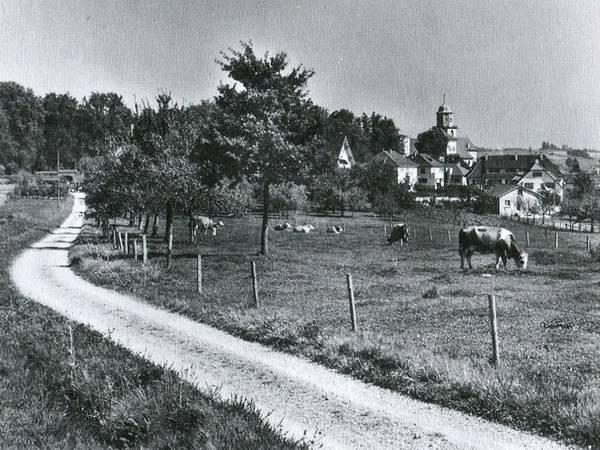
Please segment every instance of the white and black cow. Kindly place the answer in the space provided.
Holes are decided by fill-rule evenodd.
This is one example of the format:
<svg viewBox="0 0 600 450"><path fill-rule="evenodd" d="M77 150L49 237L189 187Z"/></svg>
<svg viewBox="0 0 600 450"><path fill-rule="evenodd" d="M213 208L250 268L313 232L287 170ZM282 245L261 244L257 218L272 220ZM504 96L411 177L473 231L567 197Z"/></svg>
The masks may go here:
<svg viewBox="0 0 600 450"><path fill-rule="evenodd" d="M475 251L484 254L495 253L496 259L496 269L499 269L501 259L505 270L507 265L507 258L512 258L519 269L527 269L528 254L520 249L513 234L509 230L498 227L472 226L462 228L459 232L459 254L461 257L461 268L464 268L464 261L466 257L470 269L472 269L471 257Z"/></svg>
<svg viewBox="0 0 600 450"><path fill-rule="evenodd" d="M219 221L218 223L205 216L193 216L193 233L192 231L193 240L195 240L198 230L203 231L205 235L210 231L213 236L216 236L216 229L224 226L223 222Z"/></svg>
<svg viewBox="0 0 600 450"><path fill-rule="evenodd" d="M408 243L408 230L406 224L402 223L400 224L396 224L392 226L391 232L388 238L388 242L390 245L398 241L402 243Z"/></svg>

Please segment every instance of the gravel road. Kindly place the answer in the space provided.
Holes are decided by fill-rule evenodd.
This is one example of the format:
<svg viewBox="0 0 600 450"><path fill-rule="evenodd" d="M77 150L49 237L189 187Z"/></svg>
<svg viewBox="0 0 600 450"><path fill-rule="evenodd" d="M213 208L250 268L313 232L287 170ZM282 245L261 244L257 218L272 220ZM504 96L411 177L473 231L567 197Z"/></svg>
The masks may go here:
<svg viewBox="0 0 600 450"><path fill-rule="evenodd" d="M76 194L72 213L62 226L24 252L14 263L12 269L13 281L22 294L60 313L74 321L81 322L155 363L173 368L184 378L202 389L218 387L222 397L227 399L239 397L252 400L273 425L289 435L299 438L315 439L316 445L325 448L432 448L515 449L531 448L556 449L565 447L546 439L514 430L438 406L426 404L383 389L362 383L295 356L275 352L257 344L244 341L205 325L154 307L134 298L92 285L78 277L69 269L68 248L80 232L85 208L84 196Z"/></svg>

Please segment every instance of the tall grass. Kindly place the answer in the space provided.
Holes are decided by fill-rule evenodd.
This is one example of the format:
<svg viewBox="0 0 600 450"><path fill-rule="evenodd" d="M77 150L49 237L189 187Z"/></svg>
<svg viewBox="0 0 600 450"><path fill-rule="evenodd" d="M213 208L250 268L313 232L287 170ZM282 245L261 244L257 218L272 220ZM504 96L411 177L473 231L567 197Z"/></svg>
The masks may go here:
<svg viewBox="0 0 600 450"><path fill-rule="evenodd" d="M243 338L256 341L290 353L301 354L341 372L378 385L496 421L584 445L600 448L600 361L596 357L600 342L600 305L595 294L599 281L600 263L585 251L585 237L574 233L561 233L559 250L554 249L551 232L547 238L541 229L492 217L465 215L467 222L508 227L524 248L525 230L530 233L531 268L525 272L516 271L511 260L508 271L494 271L492 256L475 255L473 259L476 270L461 272L456 239L458 230L444 210L430 209L425 213L407 213L410 241L403 247L386 245L380 220L364 214L349 218L326 218L328 222L343 226L344 234L334 236L321 230L308 235L271 231L271 257L255 258L260 225L251 221L227 221L225 230L216 237L202 237L193 247L185 242L185 221L176 222L174 268L165 271L164 246L158 241L151 241L151 261L145 265L120 256L107 260L92 255L105 253L107 244L98 239L98 248L80 248L76 270L92 282L133 294L152 303L212 325ZM501 363L496 370L488 362L491 352L487 306L487 293L497 294ZM349 271L354 277L359 334L350 333L344 275ZM248 261L256 259L262 307L251 309ZM204 295L195 293L195 254L203 254ZM554 326L562 320L570 326ZM427 237L430 226L434 242ZM447 230L451 230L451 243L447 237Z"/></svg>
<svg viewBox="0 0 600 450"><path fill-rule="evenodd" d="M173 371L155 366L112 343L81 325L72 324L43 307L19 296L10 282L9 269L11 261L22 249L57 225L70 209L69 202L58 211L53 201L16 200L0 207L0 216L13 218L0 225L0 244L4 257L0 262L0 371L0 448L245 448L267 449L274 448L307 448L307 443L293 441L280 435L263 420L251 404L241 401L221 401L217 392L201 393L189 384L179 379ZM93 255L100 261L107 261L105 253Z"/></svg>

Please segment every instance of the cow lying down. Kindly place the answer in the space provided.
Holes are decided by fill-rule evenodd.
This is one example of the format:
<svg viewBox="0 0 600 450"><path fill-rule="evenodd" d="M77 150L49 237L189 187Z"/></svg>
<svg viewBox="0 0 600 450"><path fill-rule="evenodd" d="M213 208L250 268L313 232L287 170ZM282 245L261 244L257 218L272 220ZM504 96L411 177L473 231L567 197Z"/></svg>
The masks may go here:
<svg viewBox="0 0 600 450"><path fill-rule="evenodd" d="M298 233L308 233L312 230L315 229L313 225L309 224L308 225L298 226L297 226L293 228L293 232Z"/></svg>
<svg viewBox="0 0 600 450"><path fill-rule="evenodd" d="M518 247L515 237L509 230L498 227L472 226L462 228L459 232L459 254L461 257L461 268L464 268L464 261L466 257L470 269L472 269L471 258L474 252L485 254L495 253L496 259L496 269L499 269L501 259L505 270L507 265L507 258L513 259L518 268L523 270L527 269L528 255Z"/></svg>
<svg viewBox="0 0 600 450"><path fill-rule="evenodd" d="M291 224L287 223L282 223L284 224L276 224L274 228L277 231L291 231L292 229L293 228Z"/></svg>

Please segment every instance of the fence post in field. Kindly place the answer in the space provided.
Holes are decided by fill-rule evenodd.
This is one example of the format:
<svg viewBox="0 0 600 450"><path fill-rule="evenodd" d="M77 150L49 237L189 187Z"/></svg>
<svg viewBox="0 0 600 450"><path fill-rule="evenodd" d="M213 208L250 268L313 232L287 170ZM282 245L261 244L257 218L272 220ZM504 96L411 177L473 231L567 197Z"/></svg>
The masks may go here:
<svg viewBox="0 0 600 450"><path fill-rule="evenodd" d="M117 232L115 227L113 227L112 232L112 237L113 249L118 249L117 236Z"/></svg>
<svg viewBox="0 0 600 450"><path fill-rule="evenodd" d="M252 282L254 307L258 307L259 305L258 289L257 285L257 281L256 268L255 261L251 261L251 270Z"/></svg>
<svg viewBox="0 0 600 450"><path fill-rule="evenodd" d="M586 237L586 247L588 254L591 250L590 238L589 235L587 236Z"/></svg>
<svg viewBox="0 0 600 450"><path fill-rule="evenodd" d="M346 274L347 288L349 303L350 312L351 326L352 332L357 332L356 315L354 300L354 294L352 278L351 274Z"/></svg>
<svg viewBox="0 0 600 450"><path fill-rule="evenodd" d="M450 230L447 230L447 234L448 242L451 242L451 239Z"/></svg>
<svg viewBox="0 0 600 450"><path fill-rule="evenodd" d="M529 248L530 244L530 238L529 233L530 232L526 231L526 248Z"/></svg>
<svg viewBox="0 0 600 450"><path fill-rule="evenodd" d="M167 256L167 269L170 269L172 266L172 256L173 240L173 236L172 231L169 235L168 241Z"/></svg>
<svg viewBox="0 0 600 450"><path fill-rule="evenodd" d="M387 236L387 227L384 223L383 232L384 230L384 236Z"/></svg>
<svg viewBox="0 0 600 450"><path fill-rule="evenodd" d="M413 238L414 239L416 239L416 229L414 226L412 230Z"/></svg>
<svg viewBox="0 0 600 450"><path fill-rule="evenodd" d="M201 254L197 255L197 293L201 294L202 292L202 265Z"/></svg>
<svg viewBox="0 0 600 450"><path fill-rule="evenodd" d="M123 243L122 234L120 230L118 233L118 236L119 250L123 251L124 250Z"/></svg>
<svg viewBox="0 0 600 450"><path fill-rule="evenodd" d="M429 240L432 241L433 241L432 235L432 231L430 227L428 229Z"/></svg>
<svg viewBox="0 0 600 450"><path fill-rule="evenodd" d="M489 311L490 327L492 342L492 354L491 363L496 367L499 363L499 350L498 341L497 324L496 307L496 303L494 294L488 295Z"/></svg>
<svg viewBox="0 0 600 450"><path fill-rule="evenodd" d="M148 258L147 245L147 237L144 233L144 235L142 235L142 259L143 263L146 263Z"/></svg>
<svg viewBox="0 0 600 450"><path fill-rule="evenodd" d="M127 256L129 253L128 236L128 232L125 232L124 235L124 251Z"/></svg>
<svg viewBox="0 0 600 450"><path fill-rule="evenodd" d="M557 248L559 247L559 239L558 232L555 231L554 247Z"/></svg>
<svg viewBox="0 0 600 450"><path fill-rule="evenodd" d="M137 261L138 257L138 243L137 239L134 239L133 242L134 260Z"/></svg>
<svg viewBox="0 0 600 450"><path fill-rule="evenodd" d="M547 236L547 229L544 225L544 237L546 240Z"/></svg>

